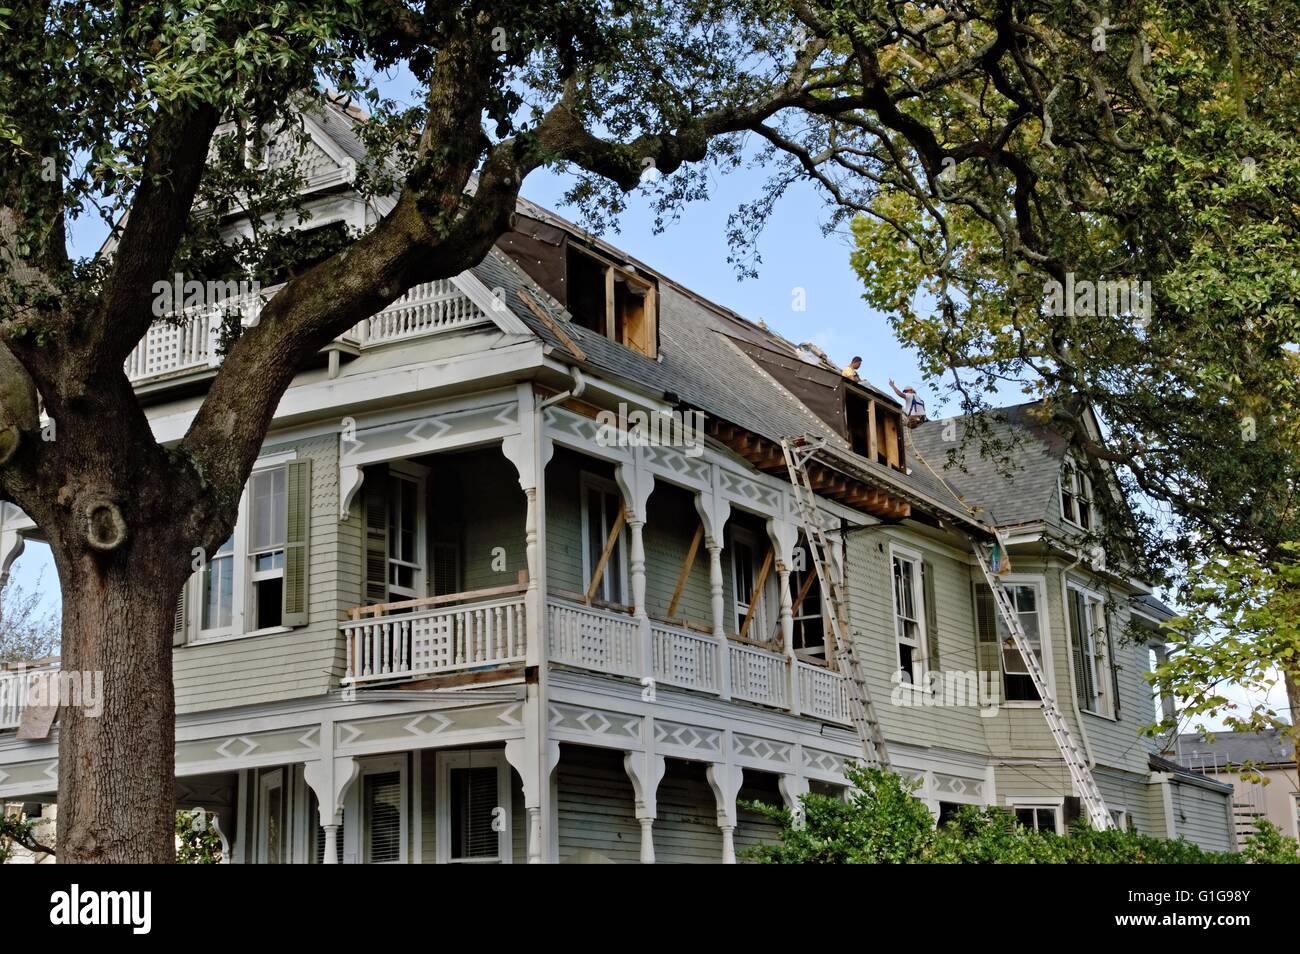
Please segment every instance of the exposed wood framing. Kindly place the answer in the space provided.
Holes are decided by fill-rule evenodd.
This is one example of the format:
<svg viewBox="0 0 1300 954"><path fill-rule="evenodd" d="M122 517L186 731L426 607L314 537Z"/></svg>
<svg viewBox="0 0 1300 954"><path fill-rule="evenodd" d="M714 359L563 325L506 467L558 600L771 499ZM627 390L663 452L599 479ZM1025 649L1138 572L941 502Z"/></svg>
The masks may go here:
<svg viewBox="0 0 1300 954"><path fill-rule="evenodd" d="M675 614L691 570L695 562L704 533L704 528L702 522L697 528L691 544L685 557L666 613L667 618L671 619Z"/></svg>
<svg viewBox="0 0 1300 954"><path fill-rule="evenodd" d="M754 615L756 606L762 601L766 582L774 560L774 549L769 548L754 584L752 597L738 634L741 639L745 639Z"/></svg>
<svg viewBox="0 0 1300 954"><path fill-rule="evenodd" d="M625 522L625 510L621 509L611 528L610 533L597 565L593 570L592 579L586 592L586 600L589 604L594 598L613 550L617 543Z"/></svg>

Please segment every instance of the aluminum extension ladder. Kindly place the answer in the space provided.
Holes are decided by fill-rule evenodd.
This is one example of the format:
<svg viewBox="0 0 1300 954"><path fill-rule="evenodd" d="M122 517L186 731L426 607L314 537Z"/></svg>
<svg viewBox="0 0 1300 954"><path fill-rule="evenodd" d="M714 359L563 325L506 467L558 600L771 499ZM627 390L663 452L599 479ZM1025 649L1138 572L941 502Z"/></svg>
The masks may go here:
<svg viewBox="0 0 1300 954"><path fill-rule="evenodd" d="M1031 651L1017 612L1000 580L991 570L983 552L982 546L977 540L974 544L975 554L999 612L1030 675L1034 686L1039 696L1048 726L1070 774L1073 786L1085 809L1090 823L1095 830L1105 830L1115 827L1088 763L1082 752L1075 743L1059 707L1048 686L1039 658Z"/></svg>
<svg viewBox="0 0 1300 954"><path fill-rule="evenodd" d="M825 443L821 439L801 437L781 440L800 519L804 526L809 548L821 587L823 598L829 600L829 616L834 644L834 657L841 673L845 676L850 718L862 744L866 765L888 770L890 766L884 739L853 643L848 624L847 603L843 589L843 567L830 543L807 471L807 462Z"/></svg>

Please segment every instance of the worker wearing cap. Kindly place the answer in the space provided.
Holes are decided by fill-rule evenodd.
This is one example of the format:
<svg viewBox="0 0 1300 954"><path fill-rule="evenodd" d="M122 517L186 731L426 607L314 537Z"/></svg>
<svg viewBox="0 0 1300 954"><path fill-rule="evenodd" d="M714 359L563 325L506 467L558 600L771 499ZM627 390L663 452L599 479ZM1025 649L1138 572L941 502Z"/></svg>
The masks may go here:
<svg viewBox="0 0 1300 954"><path fill-rule="evenodd" d="M917 395L914 389L909 386L900 390L892 379L890 379L890 386L903 402L902 413L908 427L914 428L926 420L926 411L924 403Z"/></svg>
<svg viewBox="0 0 1300 954"><path fill-rule="evenodd" d="M850 364L843 369L842 374L843 377L856 382L859 381L859 377L858 370L861 365L863 359L859 356L854 356L851 361Z"/></svg>

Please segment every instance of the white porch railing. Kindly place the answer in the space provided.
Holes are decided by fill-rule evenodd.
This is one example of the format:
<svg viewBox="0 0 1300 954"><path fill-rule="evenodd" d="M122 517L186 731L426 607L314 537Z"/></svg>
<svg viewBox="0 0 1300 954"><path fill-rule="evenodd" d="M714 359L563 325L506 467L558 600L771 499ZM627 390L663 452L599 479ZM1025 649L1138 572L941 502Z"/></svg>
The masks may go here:
<svg viewBox="0 0 1300 954"><path fill-rule="evenodd" d="M642 673L639 646L640 627L631 616L567 601L551 600L548 604L548 633L551 658L555 661L593 670L621 675L638 676Z"/></svg>
<svg viewBox="0 0 1300 954"><path fill-rule="evenodd" d="M33 681L44 674L57 671L59 667L58 662L27 669L0 671L0 730L16 728L20 725L23 711L28 697L28 691Z"/></svg>
<svg viewBox="0 0 1300 954"><path fill-rule="evenodd" d="M483 311L449 280L440 280L415 286L381 312L359 323L350 334L362 345L381 343L457 329L481 322L485 317Z"/></svg>
<svg viewBox="0 0 1300 954"><path fill-rule="evenodd" d="M844 678L838 672L800 661L797 665L799 699L803 710L807 713L829 721L844 723L850 722L847 689Z"/></svg>
<svg viewBox="0 0 1300 954"><path fill-rule="evenodd" d="M526 643L524 598L520 596L378 616L341 623L347 650L347 670L345 681L353 683L385 681L524 662Z"/></svg>
<svg viewBox="0 0 1300 954"><path fill-rule="evenodd" d="M222 357L217 350L223 315L232 310L238 311L244 324L250 324L261 308L282 286L262 289L258 294L230 298L217 305L187 309L181 322L159 321L153 325L127 358L125 369L128 379L133 383L219 365ZM365 347L455 330L487 321L487 315L450 280L439 280L415 286L380 312L360 322L342 337Z"/></svg>
<svg viewBox="0 0 1300 954"><path fill-rule="evenodd" d="M547 604L547 636L550 661L578 668L636 678L653 678L658 684L760 704L842 724L849 724L847 696L843 677L838 672L801 661L793 661L789 656L733 639L723 641L705 633L654 620L649 623L648 663L644 658L641 623L628 613L584 604L573 599L551 596Z"/></svg>
<svg viewBox="0 0 1300 954"><path fill-rule="evenodd" d="M662 683L715 694L720 691L718 656L718 642L713 636L695 633L657 623L651 625L654 660L653 674L655 679Z"/></svg>
<svg viewBox="0 0 1300 954"><path fill-rule="evenodd" d="M786 656L736 642L730 642L729 649L732 697L783 708L788 708L789 665L790 661Z"/></svg>

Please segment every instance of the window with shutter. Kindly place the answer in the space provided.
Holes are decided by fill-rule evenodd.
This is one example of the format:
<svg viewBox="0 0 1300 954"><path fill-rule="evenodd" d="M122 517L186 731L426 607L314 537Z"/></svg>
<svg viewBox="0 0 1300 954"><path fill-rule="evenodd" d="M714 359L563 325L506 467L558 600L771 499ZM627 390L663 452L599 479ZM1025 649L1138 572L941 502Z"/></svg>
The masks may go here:
<svg viewBox="0 0 1300 954"><path fill-rule="evenodd" d="M892 557L892 568L898 671L904 683L921 685L924 673L926 656L926 636L921 614L924 610L919 558L895 552Z"/></svg>
<svg viewBox="0 0 1300 954"><path fill-rule="evenodd" d="M1071 586L1068 600L1072 655L1074 665L1077 697L1081 708L1095 714L1110 715L1108 697L1112 695L1111 691L1102 692L1100 678L1109 664L1107 627L1104 601L1099 597Z"/></svg>
<svg viewBox="0 0 1300 954"><path fill-rule="evenodd" d="M794 648L824 658L826 625L823 615L823 602L821 597L820 582L812 562L806 537L801 534L795 553L795 568L791 571L790 582L793 602L792 609L794 636Z"/></svg>
<svg viewBox="0 0 1300 954"><path fill-rule="evenodd" d="M285 466L286 506L281 626L305 626L308 621L308 581L311 498L311 460L290 462Z"/></svg>
<svg viewBox="0 0 1300 954"><path fill-rule="evenodd" d="M925 630L925 639L927 650L926 668L930 671L938 672L941 668L937 619L937 601L935 593L934 568L932 563L927 560L921 563L922 593L926 625Z"/></svg>
<svg viewBox="0 0 1300 954"><path fill-rule="evenodd" d="M364 857L367 863L393 863L401 860L403 827L402 806L402 775L398 770L366 775L363 780Z"/></svg>
<svg viewBox="0 0 1300 954"><path fill-rule="evenodd" d="M364 587L364 602L368 605L388 603L388 509L388 467L382 464L366 467L363 486L364 500L366 573Z"/></svg>
<svg viewBox="0 0 1300 954"><path fill-rule="evenodd" d="M249 522L248 547L250 594L251 628L257 630L280 626L283 622L285 558L287 530L287 470L283 467L273 467L254 473L249 484Z"/></svg>
<svg viewBox="0 0 1300 954"><path fill-rule="evenodd" d="M510 769L501 750L445 752L437 753L437 808L435 840L439 863L509 863L511 859L510 792Z"/></svg>
<svg viewBox="0 0 1300 954"><path fill-rule="evenodd" d="M174 613L173 630L173 646L185 645L187 639L187 614L188 592L190 585L189 580L183 585L177 600Z"/></svg>
<svg viewBox="0 0 1300 954"><path fill-rule="evenodd" d="M996 621L996 609L991 591L986 584L972 581L972 590L975 607L975 613L977 644L977 665L980 673L992 673L998 676L997 682L1001 683L1001 662ZM979 682L981 693L985 691L986 679L981 675ZM993 704L1001 699L986 698L981 700L984 704Z"/></svg>

